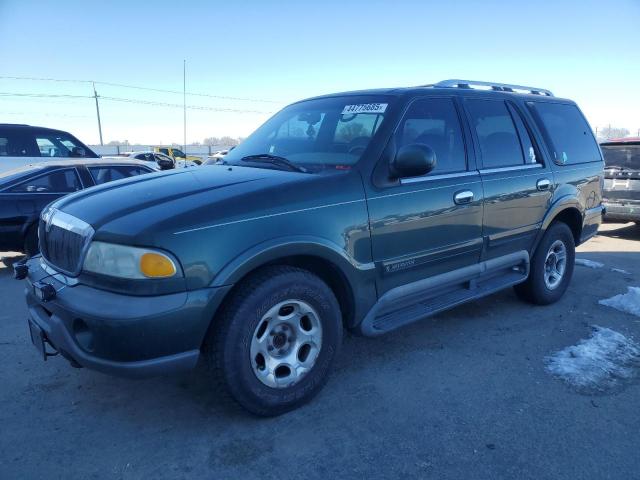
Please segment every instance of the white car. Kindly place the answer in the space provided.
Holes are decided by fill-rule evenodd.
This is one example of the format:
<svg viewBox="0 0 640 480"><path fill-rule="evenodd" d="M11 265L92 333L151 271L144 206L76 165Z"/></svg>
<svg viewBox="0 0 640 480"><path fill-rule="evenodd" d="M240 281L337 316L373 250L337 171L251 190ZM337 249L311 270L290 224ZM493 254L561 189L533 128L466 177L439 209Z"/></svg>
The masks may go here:
<svg viewBox="0 0 640 480"><path fill-rule="evenodd" d="M231 150L236 147L231 147L230 149L220 150L215 152L208 156L206 161L202 163L204 164L202 165L210 165L215 164L219 161L223 159L229 152Z"/></svg>
<svg viewBox="0 0 640 480"><path fill-rule="evenodd" d="M67 132L47 128L16 124L0 124L0 172L6 171L36 163L45 162L49 160L71 159L92 158L99 159L98 155L72 135Z"/></svg>
<svg viewBox="0 0 640 480"><path fill-rule="evenodd" d="M157 170L166 170L176 168L183 168L197 166L194 162L182 160L175 160L166 154L150 151L139 151L135 152L124 152L117 156L105 156L102 158L111 159L121 159L125 158L142 161L148 166Z"/></svg>

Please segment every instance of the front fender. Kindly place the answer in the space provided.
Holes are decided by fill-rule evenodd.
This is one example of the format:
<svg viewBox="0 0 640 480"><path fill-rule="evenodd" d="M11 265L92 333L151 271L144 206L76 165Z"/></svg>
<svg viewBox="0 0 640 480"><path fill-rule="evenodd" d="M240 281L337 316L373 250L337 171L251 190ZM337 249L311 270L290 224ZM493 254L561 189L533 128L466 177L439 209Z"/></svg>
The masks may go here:
<svg viewBox="0 0 640 480"><path fill-rule="evenodd" d="M339 270L348 284L351 291L354 309L352 321L356 323L361 319L376 301L377 297L375 285L375 266L374 262L364 263L359 263L336 244L325 238L309 236L289 236L269 240L258 244L245 251L229 262L216 274L211 283L210 287L217 287L233 285L237 283L245 276L254 270L266 264L294 256L309 256L326 261Z"/></svg>
<svg viewBox="0 0 640 480"><path fill-rule="evenodd" d="M273 239L258 244L248 249L226 264L224 268L216 274L211 283L211 287L234 284L255 268L282 258L299 255L306 255L321 258L335 265L351 281L361 280L369 276L374 277L375 271L375 266L373 262L367 263L360 263L348 255L337 245L326 239L308 236L292 236Z"/></svg>

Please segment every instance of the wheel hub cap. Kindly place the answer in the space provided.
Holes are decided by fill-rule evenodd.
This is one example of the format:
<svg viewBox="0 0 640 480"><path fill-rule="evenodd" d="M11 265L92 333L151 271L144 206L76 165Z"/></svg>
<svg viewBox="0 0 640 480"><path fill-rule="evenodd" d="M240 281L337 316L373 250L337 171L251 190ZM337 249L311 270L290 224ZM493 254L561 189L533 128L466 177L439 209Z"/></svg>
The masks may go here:
<svg viewBox="0 0 640 480"><path fill-rule="evenodd" d="M296 384L313 368L320 352L322 344L322 327L317 312L308 304L300 300L291 299L277 304L264 314L257 326L252 337L250 351L252 368L257 378L264 384L273 388L285 388Z"/></svg>
<svg viewBox="0 0 640 480"><path fill-rule="evenodd" d="M548 289L553 290L559 286L562 281L566 270L567 256L567 250L565 244L560 240L556 240L551 246L547 254L545 261L545 267L544 278L545 284Z"/></svg>

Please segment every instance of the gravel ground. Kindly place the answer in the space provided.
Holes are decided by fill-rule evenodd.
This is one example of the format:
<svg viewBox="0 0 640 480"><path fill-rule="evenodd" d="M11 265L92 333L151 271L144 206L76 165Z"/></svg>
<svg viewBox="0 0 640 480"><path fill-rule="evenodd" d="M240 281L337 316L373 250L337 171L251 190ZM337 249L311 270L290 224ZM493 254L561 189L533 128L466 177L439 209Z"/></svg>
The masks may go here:
<svg viewBox="0 0 640 480"><path fill-rule="evenodd" d="M110 377L92 371L73 369L59 356L43 363L29 342L22 282L12 281L8 267L0 270L0 479L120 478L125 479L381 478L494 479L640 479L640 412L640 385L635 378L626 379L617 388L584 392L558 379L545 370L545 358L590 336L594 325L608 328L640 343L640 318L602 305L598 301L627 291L628 286L640 286L640 226L605 224L600 235L579 249L578 257L604 264L600 269L577 265L569 291L558 304L537 308L519 302L511 290L471 303L374 340L347 336L335 373L322 393L311 404L277 419L258 419L233 406L223 404L198 373L136 381Z"/></svg>

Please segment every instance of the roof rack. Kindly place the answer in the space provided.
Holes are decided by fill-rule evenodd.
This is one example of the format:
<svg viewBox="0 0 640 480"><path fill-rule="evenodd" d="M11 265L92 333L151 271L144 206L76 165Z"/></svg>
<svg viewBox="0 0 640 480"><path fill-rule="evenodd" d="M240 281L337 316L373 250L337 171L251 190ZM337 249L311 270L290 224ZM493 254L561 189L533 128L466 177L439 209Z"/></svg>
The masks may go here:
<svg viewBox="0 0 640 480"><path fill-rule="evenodd" d="M444 80L434 84L424 85L430 87L460 88L465 89L473 89L479 87L489 87L484 89L496 91L515 93L525 93L529 94L547 96L551 97L554 96L550 90L519 85L467 80L455 79L450 79L448 80Z"/></svg>

